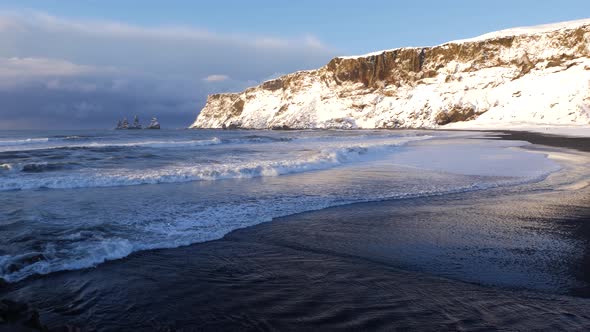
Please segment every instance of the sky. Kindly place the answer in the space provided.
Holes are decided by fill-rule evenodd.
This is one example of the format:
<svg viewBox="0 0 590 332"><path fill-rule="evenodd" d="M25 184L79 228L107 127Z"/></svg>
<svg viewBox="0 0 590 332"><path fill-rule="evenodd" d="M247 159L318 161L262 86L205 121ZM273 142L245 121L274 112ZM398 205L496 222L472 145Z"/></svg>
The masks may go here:
<svg viewBox="0 0 590 332"><path fill-rule="evenodd" d="M429 46L512 27L535 25L590 17L590 1L584 0L497 0L493 1L431 0L414 1L286 0L219 0L211 1L165 0L1 0L0 5L0 129L34 129L111 128L119 118L137 115L146 122L155 115L166 128L183 128L191 124L205 103L208 94L238 91L290 72L321 67L335 56L359 54L405 46Z"/></svg>

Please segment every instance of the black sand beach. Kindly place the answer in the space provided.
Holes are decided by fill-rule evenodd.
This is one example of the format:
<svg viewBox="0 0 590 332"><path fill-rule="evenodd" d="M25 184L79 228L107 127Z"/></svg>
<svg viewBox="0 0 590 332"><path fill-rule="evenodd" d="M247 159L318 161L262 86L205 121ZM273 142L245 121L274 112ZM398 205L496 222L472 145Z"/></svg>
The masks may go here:
<svg viewBox="0 0 590 332"><path fill-rule="evenodd" d="M355 204L294 215L232 232L220 240L178 248L139 252L120 260L108 262L92 269L56 273L1 286L0 297L27 303L39 312L41 323L52 329L70 325L90 331L311 330L547 330L590 330L590 187L584 185L571 189L553 189L540 184L529 186L525 192L515 187L431 197ZM590 139L562 137L522 132L507 132L500 138L590 152ZM0 324L0 331L8 331L17 325Z"/></svg>
<svg viewBox="0 0 590 332"><path fill-rule="evenodd" d="M497 131L502 134L502 139L513 140L517 140L526 141L535 144L554 147L573 149L586 152L590 152L590 137L571 137L548 134L527 132L525 131Z"/></svg>

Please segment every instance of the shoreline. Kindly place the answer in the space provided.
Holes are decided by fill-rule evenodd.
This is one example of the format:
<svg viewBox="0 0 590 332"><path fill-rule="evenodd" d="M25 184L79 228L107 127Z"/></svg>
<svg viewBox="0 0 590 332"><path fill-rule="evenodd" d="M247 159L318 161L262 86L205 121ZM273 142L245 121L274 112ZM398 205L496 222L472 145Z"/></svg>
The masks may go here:
<svg viewBox="0 0 590 332"><path fill-rule="evenodd" d="M456 226L453 220L459 216L474 218L474 210L485 209L492 201L498 209L498 217L486 225L495 232L494 223L505 217L498 208L508 201L500 196L490 200L490 190L477 193L464 193L447 196L351 204L274 219L270 222L234 231L217 240L171 249L160 249L134 253L126 258L104 263L95 268L62 272L31 278L5 286L2 290L23 299L36 291L46 292L44 307L40 308L41 318L54 315L47 324L54 329L61 324L53 307L64 307L65 318L70 310L65 308L66 304L73 303L73 312L82 312L72 324L79 327L89 302L103 301L100 297L107 297L107 304L118 307L111 290L124 291L138 302L134 315L152 315L155 321L142 323L144 328L176 329L185 326L201 326L205 329L228 328L263 329L267 328L292 329L296 326L355 329L372 328L385 329L393 324L402 328L444 329L519 326L534 328L546 327L546 315L552 313L554 300L562 303L565 311L576 317L577 322L568 321L569 317L556 314L556 326L573 328L590 325L590 318L579 314L578 308L590 308L588 299L539 291L480 284L405 266L408 262L398 259L397 254L418 258L435 252L417 251L413 246L399 247L389 238L380 234L399 230L399 220L410 220L408 237L398 237L395 241L410 241L421 221L435 226L448 225L442 230L450 235L457 230L477 234L468 224ZM543 229L547 223L557 223L561 231L570 231L584 242L590 240L590 228L579 223L590 220L590 208L583 209L583 202L590 202L589 190L585 189L550 212L556 215L533 223L541 232L555 230ZM575 149L588 152L587 140L518 132L510 135L499 135L500 139L525 140L534 144ZM530 211L523 223L555 198L540 199L536 196L526 200L508 216L515 216L517 211ZM422 228L424 239L443 241L444 237ZM495 308L496 301L508 303L518 311ZM482 297L483 306L467 304L475 294ZM352 311L329 308L342 300ZM474 322L450 307L463 309L475 317ZM513 322L518 313L529 315L528 320ZM571 271L582 279L588 275L588 270ZM191 308L195 317L179 312L179 308ZM155 281L152 276L153 270L168 271L154 274L164 278ZM578 295L590 297L589 289L580 289ZM415 317L406 316L403 311L416 310ZM514 257L521 259L532 253L516 253ZM590 262L588 249L581 262ZM479 200L464 203L461 197ZM174 314L177 324L166 318ZM532 311L535 306L542 308L537 314ZM481 316L482 311L497 321ZM439 296L435 297L424 289L431 290ZM154 298L153 294L162 294L164 298ZM524 224L521 229L526 230L531 224ZM418 318L432 321L415 322ZM32 307L40 307L33 299ZM285 301L293 296L297 301Z"/></svg>

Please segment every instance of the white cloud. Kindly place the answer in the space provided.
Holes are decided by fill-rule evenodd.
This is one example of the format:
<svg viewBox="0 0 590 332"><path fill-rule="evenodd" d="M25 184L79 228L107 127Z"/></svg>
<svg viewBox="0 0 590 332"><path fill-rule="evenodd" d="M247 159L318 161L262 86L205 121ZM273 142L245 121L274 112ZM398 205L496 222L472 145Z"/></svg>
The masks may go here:
<svg viewBox="0 0 590 332"><path fill-rule="evenodd" d="M0 57L35 58L58 59L84 65L122 67L132 70L153 72L158 74L205 77L211 72L223 72L236 80L258 79L276 72L285 72L316 67L328 61L336 53L311 34L298 37L279 38L275 36L266 36L214 33L203 29L173 26L146 27L115 22L90 20L86 21L66 19L39 13L0 13Z"/></svg>
<svg viewBox="0 0 590 332"><path fill-rule="evenodd" d="M49 89L60 90L60 89L86 91L93 90L97 87L91 83L86 83L75 86L71 84L67 84L59 78L72 78L84 76L95 76L116 75L117 70L110 67L102 67L82 65L59 59L35 58L30 57L24 58L13 57L9 58L0 57L0 89L12 89L20 87L24 85L36 83L44 85Z"/></svg>
<svg viewBox="0 0 590 332"><path fill-rule="evenodd" d="M99 88L96 83L88 82L83 82L71 81L60 79L52 79L46 82L46 88L49 90L57 90L75 92L81 92L88 93L97 91Z"/></svg>
<svg viewBox="0 0 590 332"><path fill-rule="evenodd" d="M21 111L26 108L32 118L40 105L50 110L53 105L67 113L80 114L80 107L71 106L82 101L96 106L96 111L89 113L88 117L97 117L101 114L110 124L112 114L126 108L130 113L155 112L165 121L167 112L177 117L175 121L192 122L206 98L206 94L241 90L276 74L320 67L338 52L329 48L314 36L286 37L215 33L204 29L182 26L163 26L149 27L109 21L68 19L37 12L0 12L0 108L5 123L26 113Z"/></svg>
<svg viewBox="0 0 590 332"><path fill-rule="evenodd" d="M170 25L151 27L134 25L118 22L99 20L81 20L65 19L39 12L30 12L25 15L21 12L0 12L0 27L17 28L26 20L29 27L35 27L56 32L65 31L73 31L96 36L104 36L116 38L151 39L160 39L199 42L209 41L247 45L251 47L260 47L268 49L291 49L295 47L309 47L318 49L329 50L317 37L307 34L300 37L284 38L273 36L249 35L232 33L228 34L215 33L205 29L186 26L178 26Z"/></svg>
<svg viewBox="0 0 590 332"><path fill-rule="evenodd" d="M36 76L69 76L85 74L98 71L96 69L90 66L78 65L67 61L42 58L21 58L14 57L10 58L0 58L0 78L18 78Z"/></svg>
<svg viewBox="0 0 590 332"><path fill-rule="evenodd" d="M222 75L216 74L214 75L210 75L203 79L206 81L209 82L221 82L229 80L229 76L226 75Z"/></svg>
<svg viewBox="0 0 590 332"><path fill-rule="evenodd" d="M73 77L95 73L96 71L93 67L89 66L78 65L67 61L39 58L4 58L0 57L0 90L14 89L33 84L41 84L54 89L58 88L60 77Z"/></svg>
<svg viewBox="0 0 590 332"><path fill-rule="evenodd" d="M326 48L326 46L316 37L312 35L309 35L304 38L305 42L308 46L313 48L320 49Z"/></svg>

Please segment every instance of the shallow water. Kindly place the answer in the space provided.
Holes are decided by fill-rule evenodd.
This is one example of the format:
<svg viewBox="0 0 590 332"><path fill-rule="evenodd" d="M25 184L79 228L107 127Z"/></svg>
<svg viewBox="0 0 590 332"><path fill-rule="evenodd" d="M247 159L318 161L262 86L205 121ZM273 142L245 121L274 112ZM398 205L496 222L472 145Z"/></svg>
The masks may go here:
<svg viewBox="0 0 590 332"><path fill-rule="evenodd" d="M5 288L5 297L27 302L40 311L43 322L51 327L67 324L103 331L138 330L328 330L585 330L590 328L590 300L576 296L589 296L588 259L590 251L588 188L573 193L548 190L543 184L533 184L536 190L523 192L521 187L508 187L446 195L347 205L294 215L232 232L222 239L178 248L136 252L123 259L105 263L96 268L57 273L47 276L30 278Z"/></svg>

